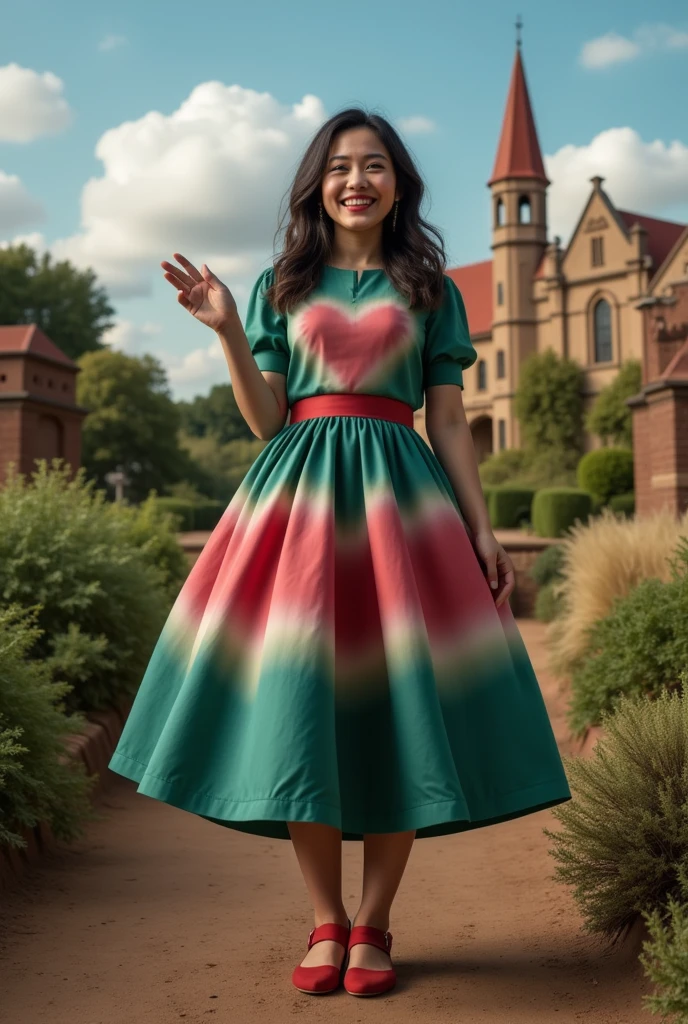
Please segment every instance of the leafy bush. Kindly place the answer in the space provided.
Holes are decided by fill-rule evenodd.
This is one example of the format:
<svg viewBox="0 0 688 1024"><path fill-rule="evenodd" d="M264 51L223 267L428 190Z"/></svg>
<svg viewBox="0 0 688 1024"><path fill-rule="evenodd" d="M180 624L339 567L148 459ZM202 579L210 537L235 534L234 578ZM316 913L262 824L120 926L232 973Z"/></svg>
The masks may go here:
<svg viewBox="0 0 688 1024"><path fill-rule="evenodd" d="M537 489L552 486L576 486L576 467L580 457L576 450L566 450L546 449L539 451L520 449L506 449L488 456L479 466L479 473L482 484L495 485L507 484L511 486Z"/></svg>
<svg viewBox="0 0 688 1024"><path fill-rule="evenodd" d="M479 473L482 484L497 485L511 482L513 478L526 471L530 466L532 459L530 453L520 449L505 449L498 452L492 453L479 464Z"/></svg>
<svg viewBox="0 0 688 1024"><path fill-rule="evenodd" d="M563 548L561 543L556 543L544 548L535 560L530 570L529 575L538 586L544 586L556 579L560 579L562 575L563 559Z"/></svg>
<svg viewBox="0 0 688 1024"><path fill-rule="evenodd" d="M645 912L643 916L651 938L645 942L639 959L647 975L660 989L653 995L643 997L644 1006L652 1012L673 1016L674 1024L688 1024L688 872L682 864L678 871L682 902L670 895L665 912L657 908L650 912Z"/></svg>
<svg viewBox="0 0 688 1024"><path fill-rule="evenodd" d="M82 761L65 757L64 736L83 731L84 720L82 715L65 716L63 698L71 690L67 682L54 682L49 668L41 661L33 659L32 651L41 633L36 624L37 612L14 606L0 609L0 845L19 847L27 845L19 833L22 828L31 828L43 821L47 821L56 837L68 841L81 835L83 821L93 817L89 794L95 778L86 774Z"/></svg>
<svg viewBox="0 0 688 1024"><path fill-rule="evenodd" d="M632 491L612 496L609 502L609 506L612 511L620 515L627 517L633 516L635 512L635 493Z"/></svg>
<svg viewBox="0 0 688 1024"><path fill-rule="evenodd" d="M606 503L614 496L633 491L634 477L633 453L631 449L610 447L587 452L579 461L577 469L577 478L578 486L598 498L601 502Z"/></svg>
<svg viewBox="0 0 688 1024"><path fill-rule="evenodd" d="M562 600L558 581L551 581L539 589L536 596L534 608L534 615L537 620L548 623L552 621L560 614L562 607Z"/></svg>
<svg viewBox="0 0 688 1024"><path fill-rule="evenodd" d="M590 514L592 506L591 496L587 492L571 487L561 487L557 488L543 488L536 492L532 505L532 521L535 534L544 537L558 537L575 524L576 519L584 519Z"/></svg>
<svg viewBox="0 0 688 1024"><path fill-rule="evenodd" d="M491 487L488 509L492 526L497 529L506 529L517 528L521 522L530 521L531 507L533 497L535 492L533 488L520 488L504 485Z"/></svg>
<svg viewBox="0 0 688 1024"><path fill-rule="evenodd" d="M616 598L627 595L641 580L655 577L667 581L670 577L669 558L675 550L680 537L688 533L688 511L678 519L672 510L665 509L636 519L621 520L608 508L604 508L599 518L571 528L561 541L562 565L561 593L563 604L562 611L547 630L551 670L560 675L569 675L586 656L589 645L589 629L599 620L607 616Z"/></svg>
<svg viewBox="0 0 688 1024"><path fill-rule="evenodd" d="M197 503L194 508L194 528L197 530L213 530L218 523L225 510L226 506L225 502L209 499L205 501Z"/></svg>
<svg viewBox="0 0 688 1024"><path fill-rule="evenodd" d="M195 503L190 500L173 497L163 496L154 496L155 492L152 492L156 506L162 512L168 513L174 518L175 528L180 531L192 531L195 529L194 522L194 515Z"/></svg>
<svg viewBox="0 0 688 1024"><path fill-rule="evenodd" d="M616 599L608 616L594 624L590 631L587 657L572 675L569 721L573 732L580 735L589 725L598 724L603 710L613 710L620 694L658 696L662 689L676 684L676 672L688 669L688 539L680 538L675 557L670 561L672 578L669 582L653 579L642 580L627 596Z"/></svg>
<svg viewBox="0 0 688 1024"><path fill-rule="evenodd" d="M560 357L551 349L529 355L520 368L518 385L514 401L515 412L520 424L525 447L534 451L554 450L558 452L573 450L580 452L583 440L583 401L582 397L584 377L582 369L575 360Z"/></svg>
<svg viewBox="0 0 688 1024"><path fill-rule="evenodd" d="M40 604L37 623L42 631L32 656L48 662L55 675L75 686L65 698L68 711L102 709L117 704L120 696L135 693L183 576L173 551L169 521L148 504L142 511L118 504L108 504L102 491L95 492L93 481L86 482L83 469L71 480L68 467L55 460L51 472L43 461L30 482L11 472L0 496L0 604L16 603L26 608Z"/></svg>
<svg viewBox="0 0 688 1024"><path fill-rule="evenodd" d="M622 365L613 381L600 392L585 419L585 429L601 437L603 444L612 443L630 448L632 444L632 410L626 403L626 399L638 393L642 385L642 373L640 360L629 360Z"/></svg>
<svg viewBox="0 0 688 1024"><path fill-rule="evenodd" d="M680 897L679 873L688 866L688 674L682 675L682 692L662 691L655 702L641 697L622 697L615 713L602 716L605 734L598 742L590 758L565 757L565 767L574 799L553 809L552 814L564 827L558 832L543 830L553 843L550 853L557 862L555 877L573 887L573 894L584 918L584 929L615 939L630 928L643 912L665 906L669 897Z"/></svg>

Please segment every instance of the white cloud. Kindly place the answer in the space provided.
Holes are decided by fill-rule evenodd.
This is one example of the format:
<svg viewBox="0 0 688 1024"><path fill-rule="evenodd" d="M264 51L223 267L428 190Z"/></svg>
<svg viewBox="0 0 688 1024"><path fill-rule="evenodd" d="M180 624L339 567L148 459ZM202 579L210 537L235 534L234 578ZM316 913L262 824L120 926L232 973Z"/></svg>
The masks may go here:
<svg viewBox="0 0 688 1024"><path fill-rule="evenodd" d="M151 340L157 340L162 331L162 325L149 321L139 326L128 320L123 319L117 321L112 327L103 333L102 341L113 349L124 352L129 355L139 355L151 350Z"/></svg>
<svg viewBox="0 0 688 1024"><path fill-rule="evenodd" d="M688 48L688 32L677 29L667 24L659 23L650 25L643 25L634 32L634 38L630 39L613 32L586 42L581 49L579 60L584 67L597 69L637 58L642 52L653 52Z"/></svg>
<svg viewBox="0 0 688 1024"><path fill-rule="evenodd" d="M125 36L120 35L108 34L98 45L98 49L101 51L109 51L126 44L128 41Z"/></svg>
<svg viewBox="0 0 688 1024"><path fill-rule="evenodd" d="M87 181L81 195L81 231L50 246L56 258L66 258L79 267L91 266L113 298L150 294L152 276L160 272L159 262L178 250L194 262L206 262L219 274L223 267L237 277L254 275L270 250L277 225L277 210L305 143L326 116L320 99L306 94L300 102L286 107L269 94L213 81L198 85L177 109L168 115L155 111L106 131L96 145L96 155L103 163L103 176Z"/></svg>
<svg viewBox="0 0 688 1024"><path fill-rule="evenodd" d="M400 118L397 122L400 129L408 135L415 134L426 134L432 132L436 129L436 124L430 119L420 115Z"/></svg>
<svg viewBox="0 0 688 1024"><path fill-rule="evenodd" d="M26 224L46 221L46 213L41 203L30 195L17 175L7 175L0 169L0 232L13 231Z"/></svg>
<svg viewBox="0 0 688 1024"><path fill-rule="evenodd" d="M212 340L204 347L197 348L186 354L179 357L158 351L154 353L166 366L168 378L177 398L188 397L200 393L206 393L213 384L230 382L227 364L221 344L215 335Z"/></svg>
<svg viewBox="0 0 688 1024"><path fill-rule="evenodd" d="M661 140L646 142L631 127L618 127L601 132L586 146L567 145L551 156L545 156L546 172L552 183L549 189L548 207L551 235L557 234L567 240L591 191L590 178L598 174L605 179L603 187L618 208L661 217L664 211L681 204L688 204L688 146L677 140L668 144Z"/></svg>
<svg viewBox="0 0 688 1024"><path fill-rule="evenodd" d="M51 72L39 73L31 69L22 67L13 62L0 68L0 142L26 143L43 136L59 134L71 124L72 112L62 94L63 81Z"/></svg>

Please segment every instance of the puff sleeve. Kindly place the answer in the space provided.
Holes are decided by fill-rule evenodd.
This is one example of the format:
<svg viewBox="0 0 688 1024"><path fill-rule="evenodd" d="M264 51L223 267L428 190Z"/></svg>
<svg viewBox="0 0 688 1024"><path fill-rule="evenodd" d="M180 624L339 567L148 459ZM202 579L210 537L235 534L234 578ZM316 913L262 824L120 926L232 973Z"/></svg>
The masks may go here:
<svg viewBox="0 0 688 1024"><path fill-rule="evenodd" d="M248 302L244 328L253 355L259 369L287 374L290 355L288 343L286 318L276 312L265 297L265 293L274 281L274 267L269 267L259 277L252 288Z"/></svg>
<svg viewBox="0 0 688 1024"><path fill-rule="evenodd" d="M466 311L463 299L458 287L449 276L445 274L443 300L440 308L431 312L427 318L425 326L425 345L423 357L423 390L433 385L452 383L463 387L463 370L471 366L477 359L477 353L471 341Z"/></svg>

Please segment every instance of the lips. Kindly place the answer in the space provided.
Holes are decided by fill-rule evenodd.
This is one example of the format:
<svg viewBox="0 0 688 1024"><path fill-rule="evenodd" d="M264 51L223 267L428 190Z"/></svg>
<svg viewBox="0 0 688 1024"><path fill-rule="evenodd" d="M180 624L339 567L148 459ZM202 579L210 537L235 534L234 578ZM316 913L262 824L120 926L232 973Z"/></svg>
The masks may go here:
<svg viewBox="0 0 688 1024"><path fill-rule="evenodd" d="M346 209L368 209L374 204L375 200L370 197L360 197L362 199L367 199L367 203L356 203L352 205L347 205L347 201L347 200L355 198L360 198L358 197L346 197L348 199L340 202Z"/></svg>

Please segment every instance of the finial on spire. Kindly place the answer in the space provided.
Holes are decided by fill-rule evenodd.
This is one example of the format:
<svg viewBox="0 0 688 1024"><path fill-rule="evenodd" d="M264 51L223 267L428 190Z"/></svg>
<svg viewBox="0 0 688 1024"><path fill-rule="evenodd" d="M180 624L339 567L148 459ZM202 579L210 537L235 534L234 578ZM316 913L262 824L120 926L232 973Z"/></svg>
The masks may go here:
<svg viewBox="0 0 688 1024"><path fill-rule="evenodd" d="M520 50L522 44L521 31L523 24L519 13L515 25L517 32L516 41L518 49Z"/></svg>

